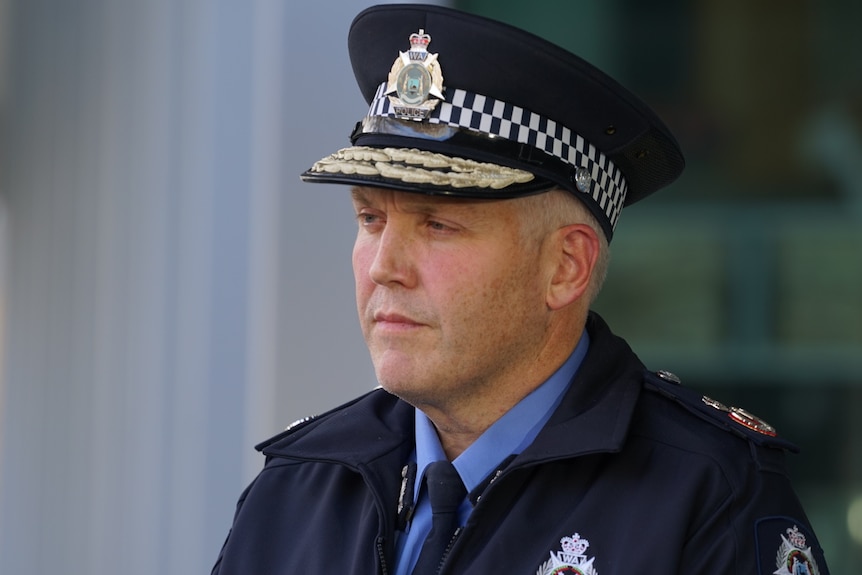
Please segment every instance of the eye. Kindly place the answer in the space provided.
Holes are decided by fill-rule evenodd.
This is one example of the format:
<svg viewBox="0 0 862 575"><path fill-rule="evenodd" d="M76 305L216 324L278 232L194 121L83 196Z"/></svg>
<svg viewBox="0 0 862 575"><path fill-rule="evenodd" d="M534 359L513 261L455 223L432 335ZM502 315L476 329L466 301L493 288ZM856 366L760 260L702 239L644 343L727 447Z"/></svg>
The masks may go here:
<svg viewBox="0 0 862 575"><path fill-rule="evenodd" d="M440 215L428 214L424 221L424 224L429 231L436 234L447 234L445 235L455 234L463 230L461 223L457 219L453 219L447 216L445 217L438 217Z"/></svg>
<svg viewBox="0 0 862 575"><path fill-rule="evenodd" d="M432 229L436 231L454 231L453 228L441 222L437 221L430 220L427 225Z"/></svg>
<svg viewBox="0 0 862 575"><path fill-rule="evenodd" d="M366 211L361 211L356 216L357 220L360 226L366 227L373 226L379 224L382 220L381 216L375 213L370 212Z"/></svg>

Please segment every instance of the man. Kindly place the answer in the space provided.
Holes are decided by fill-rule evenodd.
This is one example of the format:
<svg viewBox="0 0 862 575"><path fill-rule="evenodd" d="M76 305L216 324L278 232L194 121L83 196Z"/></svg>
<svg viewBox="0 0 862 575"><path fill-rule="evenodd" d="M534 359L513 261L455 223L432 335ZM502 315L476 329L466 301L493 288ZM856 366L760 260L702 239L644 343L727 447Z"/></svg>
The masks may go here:
<svg viewBox="0 0 862 575"><path fill-rule="evenodd" d="M221 575L274 573L616 575L635 573L828 573L823 555L783 468L783 450L790 448L762 419L685 390L670 372L651 373L589 308L604 279L610 241L621 209L676 179L685 164L673 136L642 102L584 61L534 36L496 22L438 7L393 5L370 8L353 20L348 43L356 77L371 109L351 135L352 146L320 161L302 176L306 181L349 184L359 227L353 255L359 318L381 388L326 414L301 423L258 447L267 456L264 470L241 497L231 532L213 572Z"/></svg>

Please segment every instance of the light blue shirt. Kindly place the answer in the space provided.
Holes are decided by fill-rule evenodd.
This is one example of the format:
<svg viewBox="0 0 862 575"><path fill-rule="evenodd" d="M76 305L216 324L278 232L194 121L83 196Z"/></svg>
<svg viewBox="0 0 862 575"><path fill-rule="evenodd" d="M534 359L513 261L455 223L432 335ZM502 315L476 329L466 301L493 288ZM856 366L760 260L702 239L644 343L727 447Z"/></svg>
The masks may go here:
<svg viewBox="0 0 862 575"><path fill-rule="evenodd" d="M461 477L468 494L493 472L498 465L511 455L518 454L531 444L557 407L586 354L589 344L589 338L585 330L575 349L563 365L544 383L524 398L491 426L472 444L452 462ZM405 532L400 533L396 545L396 564L395 575L410 575L414 567L431 526L431 509L422 480L425 469L431 462L447 459L433 424L422 411L416 409L415 428L416 445L414 454L417 465L417 473L414 490L415 508L412 519ZM466 497L459 510L459 524L464 525L472 509L471 503Z"/></svg>

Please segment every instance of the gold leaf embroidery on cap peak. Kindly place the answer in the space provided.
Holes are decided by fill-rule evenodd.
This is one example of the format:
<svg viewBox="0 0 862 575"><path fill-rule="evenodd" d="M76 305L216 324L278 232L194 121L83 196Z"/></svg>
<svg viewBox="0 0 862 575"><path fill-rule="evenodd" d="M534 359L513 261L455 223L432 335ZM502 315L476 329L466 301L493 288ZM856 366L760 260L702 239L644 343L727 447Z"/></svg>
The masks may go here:
<svg viewBox="0 0 862 575"><path fill-rule="evenodd" d="M476 187L481 188L501 189L515 183L524 183L535 179L532 173L512 168L434 153L416 149L353 147L343 149L314 164L311 171L334 174L380 176L409 183L426 184L456 188Z"/></svg>

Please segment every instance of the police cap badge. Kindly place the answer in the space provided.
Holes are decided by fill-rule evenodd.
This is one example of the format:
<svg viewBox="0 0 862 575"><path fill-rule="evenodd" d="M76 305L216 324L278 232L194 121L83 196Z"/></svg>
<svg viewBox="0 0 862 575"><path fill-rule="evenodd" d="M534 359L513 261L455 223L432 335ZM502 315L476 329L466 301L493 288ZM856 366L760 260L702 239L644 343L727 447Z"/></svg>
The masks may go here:
<svg viewBox="0 0 862 575"><path fill-rule="evenodd" d="M675 138L648 106L608 76L575 55L532 34L497 21L443 7L410 4L374 6L363 11L353 20L347 42L355 76L370 109L351 134L351 146L323 159L301 175L304 181L374 186L410 192L477 198L511 198L562 187L581 199L598 220L610 241L622 207L637 201L675 180L684 168L684 159Z"/></svg>
<svg viewBox="0 0 862 575"><path fill-rule="evenodd" d="M421 29L410 36L411 49L406 52L401 52L393 65L388 78L386 92L392 105L396 118L420 120L427 119L442 97L443 81L441 68L437 61L437 54L431 54L426 50L432 38Z"/></svg>

